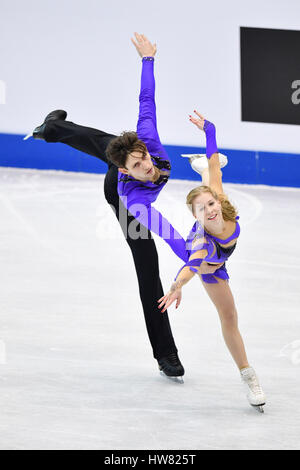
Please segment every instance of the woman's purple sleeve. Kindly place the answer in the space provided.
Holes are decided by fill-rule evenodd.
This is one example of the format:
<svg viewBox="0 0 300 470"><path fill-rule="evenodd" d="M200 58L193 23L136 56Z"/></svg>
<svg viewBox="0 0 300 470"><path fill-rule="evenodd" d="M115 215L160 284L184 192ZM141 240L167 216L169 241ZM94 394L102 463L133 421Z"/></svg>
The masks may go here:
<svg viewBox="0 0 300 470"><path fill-rule="evenodd" d="M204 125L204 129L206 136L206 155L208 159L210 158L212 154L217 153L218 153L218 150L216 140L216 129L214 124L206 120L205 119Z"/></svg>

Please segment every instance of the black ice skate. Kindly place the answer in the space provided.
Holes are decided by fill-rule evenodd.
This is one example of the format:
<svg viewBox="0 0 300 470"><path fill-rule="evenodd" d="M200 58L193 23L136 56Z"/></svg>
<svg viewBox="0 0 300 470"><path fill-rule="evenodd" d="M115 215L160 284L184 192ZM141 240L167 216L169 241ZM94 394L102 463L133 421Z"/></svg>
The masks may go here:
<svg viewBox="0 0 300 470"><path fill-rule="evenodd" d="M162 376L168 377L167 378L179 383L184 383L183 380L182 376L183 376L185 372L183 366L180 361L176 352L175 352L158 360L159 369Z"/></svg>
<svg viewBox="0 0 300 470"><path fill-rule="evenodd" d="M51 112L46 116L46 117L42 125L36 127L32 133L33 134L29 134L22 140L26 140L32 137L39 140L44 140L44 132L46 125L47 121L58 120L65 120L67 116L67 112L63 110L56 110Z"/></svg>

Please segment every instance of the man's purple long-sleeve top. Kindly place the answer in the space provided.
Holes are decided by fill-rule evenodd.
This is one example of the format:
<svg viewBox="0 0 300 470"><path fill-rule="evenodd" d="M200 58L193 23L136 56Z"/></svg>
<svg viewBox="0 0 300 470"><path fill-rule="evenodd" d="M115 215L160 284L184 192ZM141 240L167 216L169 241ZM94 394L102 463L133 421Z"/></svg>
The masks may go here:
<svg viewBox="0 0 300 470"><path fill-rule="evenodd" d="M176 255L184 261L188 259L185 241L182 237L162 214L151 205L156 199L168 180L171 168L170 160L160 141L157 129L155 97L154 60L143 59L142 64L141 89L139 99L140 104L137 131L138 138L144 142L155 166L164 171L164 174L155 183L138 181L132 177L119 173L118 188L118 193L123 203L130 213L144 226L164 239L169 245Z"/></svg>

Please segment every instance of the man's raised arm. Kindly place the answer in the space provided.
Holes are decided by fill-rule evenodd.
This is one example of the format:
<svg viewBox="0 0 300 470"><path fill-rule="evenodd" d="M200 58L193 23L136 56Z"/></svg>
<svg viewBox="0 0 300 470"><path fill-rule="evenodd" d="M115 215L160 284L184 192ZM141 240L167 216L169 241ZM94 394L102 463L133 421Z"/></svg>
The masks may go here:
<svg viewBox="0 0 300 470"><path fill-rule="evenodd" d="M142 59L142 64L141 87L139 99L140 104L139 111L139 116L137 126L137 133L139 138L146 144L147 148L150 153L156 154L162 151L162 147L158 133L157 128L156 114L155 95L154 63L154 59L157 49L156 44L152 44L145 36L135 33L136 40L132 39L132 41Z"/></svg>

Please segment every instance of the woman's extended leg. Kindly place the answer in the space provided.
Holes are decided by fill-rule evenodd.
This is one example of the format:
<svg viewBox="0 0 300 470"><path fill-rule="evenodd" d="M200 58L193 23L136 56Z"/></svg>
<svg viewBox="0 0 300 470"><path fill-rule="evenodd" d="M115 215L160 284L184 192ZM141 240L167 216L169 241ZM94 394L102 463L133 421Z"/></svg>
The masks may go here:
<svg viewBox="0 0 300 470"><path fill-rule="evenodd" d="M203 282L204 287L212 301L216 307L220 318L223 335L225 342L232 356L240 370L249 367L249 365L242 337L238 328L238 318L233 296L231 290L227 281L218 278L218 283L214 284L210 284Z"/></svg>
<svg viewBox="0 0 300 470"><path fill-rule="evenodd" d="M248 400L251 405L259 408L259 411L264 412L262 407L266 402L266 397L261 387L257 376L253 368L249 366L242 337L239 331L238 326L237 312L231 290L227 281L218 278L218 283L214 284L203 283L204 286L207 292L217 309L220 317L224 339L232 356L240 370L242 380L246 386L247 390L247 396Z"/></svg>

